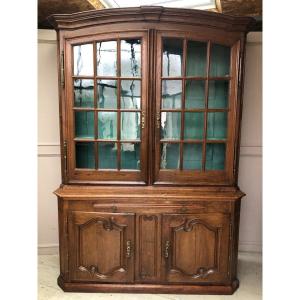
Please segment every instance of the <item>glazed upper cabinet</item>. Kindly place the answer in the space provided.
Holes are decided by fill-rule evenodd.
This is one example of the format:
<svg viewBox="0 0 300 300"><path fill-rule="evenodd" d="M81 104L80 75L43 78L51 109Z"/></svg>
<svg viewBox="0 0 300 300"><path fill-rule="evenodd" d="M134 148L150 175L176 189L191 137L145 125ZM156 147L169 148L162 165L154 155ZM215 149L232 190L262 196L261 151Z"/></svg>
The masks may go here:
<svg viewBox="0 0 300 300"><path fill-rule="evenodd" d="M234 34L224 37L213 32L187 32L186 31L166 30L142 30L106 33L66 39L63 56L64 64L62 71L65 100L63 110L65 114L64 145L65 158L63 163L66 182L157 184L228 185L233 183L239 125L238 84L240 41Z"/></svg>

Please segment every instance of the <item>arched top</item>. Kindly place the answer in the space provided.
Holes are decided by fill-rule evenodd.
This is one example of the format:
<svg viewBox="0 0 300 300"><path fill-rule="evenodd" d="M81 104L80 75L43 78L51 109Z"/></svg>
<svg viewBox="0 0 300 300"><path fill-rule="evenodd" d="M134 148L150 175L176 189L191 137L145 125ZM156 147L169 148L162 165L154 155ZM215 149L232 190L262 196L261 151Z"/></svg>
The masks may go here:
<svg viewBox="0 0 300 300"><path fill-rule="evenodd" d="M198 25L221 29L228 31L249 32L255 23L254 19L250 17L238 17L226 15L218 13L204 11L192 9L187 9L169 8L158 6L140 6L142 7L119 8L86 11L84 12L69 14L56 14L49 17L48 20L56 30L73 30L91 26L127 22L158 22L177 23L188 25Z"/></svg>

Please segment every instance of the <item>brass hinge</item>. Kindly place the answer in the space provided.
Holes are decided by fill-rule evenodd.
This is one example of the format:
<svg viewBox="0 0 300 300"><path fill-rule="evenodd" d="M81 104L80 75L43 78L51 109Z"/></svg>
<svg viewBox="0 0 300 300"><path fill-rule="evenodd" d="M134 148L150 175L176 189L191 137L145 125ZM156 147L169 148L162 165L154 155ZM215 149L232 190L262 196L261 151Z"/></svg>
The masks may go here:
<svg viewBox="0 0 300 300"><path fill-rule="evenodd" d="M65 85L65 81L64 66L64 51L62 51L60 59L60 77L61 87L64 87Z"/></svg>
<svg viewBox="0 0 300 300"><path fill-rule="evenodd" d="M63 152L64 168L64 172L66 178L67 176L67 142L68 141L64 140L63 147Z"/></svg>

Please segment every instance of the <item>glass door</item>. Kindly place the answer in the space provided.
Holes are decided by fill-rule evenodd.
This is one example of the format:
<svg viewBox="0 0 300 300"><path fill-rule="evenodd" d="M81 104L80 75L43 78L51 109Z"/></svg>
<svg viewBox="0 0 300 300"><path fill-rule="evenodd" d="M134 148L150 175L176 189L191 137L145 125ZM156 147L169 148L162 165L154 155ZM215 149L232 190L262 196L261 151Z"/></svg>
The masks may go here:
<svg viewBox="0 0 300 300"><path fill-rule="evenodd" d="M205 39L201 40L195 35L174 34L170 35L162 33L158 37L157 87L156 94L156 151L155 181L169 183L173 182L190 184L216 183L223 184L228 182L233 166L232 160L233 146L231 125L234 117L234 80L233 75L234 61L231 44L222 44Z"/></svg>
<svg viewBox="0 0 300 300"><path fill-rule="evenodd" d="M147 43L145 35L118 34L118 36L101 36L79 42L75 41L68 46L72 59L70 80L67 85L68 91L69 120L71 151L70 166L69 171L73 180L109 181L145 181L146 159L146 97L147 96L145 78L146 67L145 62Z"/></svg>

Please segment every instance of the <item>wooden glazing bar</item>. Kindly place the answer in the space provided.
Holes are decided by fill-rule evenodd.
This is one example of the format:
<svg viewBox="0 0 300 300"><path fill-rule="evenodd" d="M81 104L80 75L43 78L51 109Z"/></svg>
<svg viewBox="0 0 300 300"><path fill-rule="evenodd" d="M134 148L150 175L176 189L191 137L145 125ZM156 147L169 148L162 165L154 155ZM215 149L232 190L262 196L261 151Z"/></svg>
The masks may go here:
<svg viewBox="0 0 300 300"><path fill-rule="evenodd" d="M206 146L207 128L207 123L208 117L207 119L208 114L207 109L208 111L208 103L209 83L208 76L209 78L210 60L210 55L211 45L211 41L208 41L207 48L207 57L206 74L207 78L205 84L205 108L206 110L204 114L204 130L203 135L202 154L202 171L205 171L206 157Z"/></svg>
<svg viewBox="0 0 300 300"><path fill-rule="evenodd" d="M203 80L203 81L207 79L212 80L230 80L231 78L231 76L214 77L206 76L184 76L178 77L180 76L177 76L173 77L161 77L162 80L179 80L183 79L188 80L199 80L199 81Z"/></svg>
<svg viewBox="0 0 300 300"><path fill-rule="evenodd" d="M182 73L183 78L182 81L182 97L181 121L181 134L180 153L180 165L179 167L181 171L183 168L183 145L182 140L184 139L184 135L185 117L184 111L185 107L185 81L184 77L186 74L186 59L187 41L185 38L183 41L183 54Z"/></svg>
<svg viewBox="0 0 300 300"><path fill-rule="evenodd" d="M117 109L101 108L95 108L97 109L82 107L74 107L73 110L78 111L95 111L93 110L97 111L110 112L140 112L143 110L139 109Z"/></svg>
<svg viewBox="0 0 300 300"><path fill-rule="evenodd" d="M121 90L120 92L121 84L120 78L121 72L121 50L120 39L118 39L117 42L117 78L118 76L117 83L117 106L118 110L117 117L117 141L118 139L117 148L117 169L120 170L121 166L121 147L120 143L121 135L121 123L120 125L121 119L121 115L120 111L121 103Z"/></svg>
<svg viewBox="0 0 300 300"><path fill-rule="evenodd" d="M97 61L96 44L94 41L93 46L93 58L94 76L94 118L94 129L95 139L99 138L98 137L98 113L96 109L95 108L97 108L97 82L96 78L97 70ZM98 143L94 143L95 155L95 168L97 171L99 163L98 158L99 160L98 151Z"/></svg>
<svg viewBox="0 0 300 300"><path fill-rule="evenodd" d="M161 109L161 112L182 112L180 111L189 112L207 112L205 111L210 112L227 112L230 110L227 108L224 109L220 108L221 109L217 108L211 108L209 109L181 109L183 110L179 109Z"/></svg>

